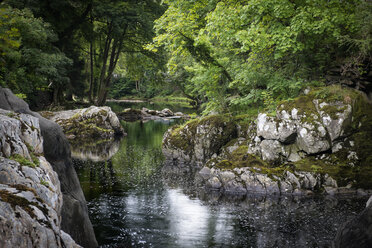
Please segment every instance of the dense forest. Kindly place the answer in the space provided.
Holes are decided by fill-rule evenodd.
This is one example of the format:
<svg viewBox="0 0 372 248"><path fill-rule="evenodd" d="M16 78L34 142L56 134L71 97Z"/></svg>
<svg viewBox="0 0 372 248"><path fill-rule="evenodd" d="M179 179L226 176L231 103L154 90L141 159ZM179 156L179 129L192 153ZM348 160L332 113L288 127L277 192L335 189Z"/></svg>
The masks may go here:
<svg viewBox="0 0 372 248"><path fill-rule="evenodd" d="M162 95L175 95L190 98L204 113L229 111L242 112L259 107L271 111L279 100L294 98L304 87L328 84L343 84L363 90L368 94L371 90L372 36L372 2L360 0L319 0L315 1L297 0L192 0L138 0L113 1L79 0L75 1L61 0L4 0L0 6L0 85L9 88L36 109L50 104L57 105L76 100L103 106L108 98L138 97L147 98Z"/></svg>

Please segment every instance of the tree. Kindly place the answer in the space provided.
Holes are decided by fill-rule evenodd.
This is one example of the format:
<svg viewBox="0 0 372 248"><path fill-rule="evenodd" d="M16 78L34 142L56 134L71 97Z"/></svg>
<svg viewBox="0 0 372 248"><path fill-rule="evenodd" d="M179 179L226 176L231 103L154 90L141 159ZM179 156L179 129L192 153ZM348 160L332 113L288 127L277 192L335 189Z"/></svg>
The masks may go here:
<svg viewBox="0 0 372 248"><path fill-rule="evenodd" d="M120 56L123 53L140 53L151 56L151 53L143 49L144 45L152 40L152 26L153 20L160 16L161 10L160 5L154 1L146 0L140 1L99 1L95 2L93 15L98 47L96 51L98 50L96 68L99 63L99 74L96 80L97 84L97 94L96 105L102 105L105 103L112 79L112 77Z"/></svg>
<svg viewBox="0 0 372 248"><path fill-rule="evenodd" d="M363 51L363 54L371 54L371 32L360 32L369 26L371 3L359 0L340 1L336 0L305 1L301 0L249 0L229 0L215 1L199 0L193 1L178 0L166 2L169 6L164 15L156 21L155 27L157 35L149 49L163 47L169 52L168 69L175 74L180 67L188 72L194 89L205 94L208 100L207 111L214 110L224 111L230 105L259 104L263 102L263 96L270 91L272 96L281 99L295 96L301 88L307 84L322 80L329 69L344 62L346 58L350 58ZM358 62L352 63L359 68Z"/></svg>
<svg viewBox="0 0 372 248"><path fill-rule="evenodd" d="M65 68L71 64L71 61L53 45L57 38L55 34L51 30L50 25L38 18L35 18L29 10L20 10L7 7L1 8L1 17L2 27L9 30L1 30L3 38L1 60L3 64L1 71L1 83L7 87L11 88L15 93L21 93L30 98L35 90L43 88L47 88L49 84L62 85L68 83L67 71Z"/></svg>

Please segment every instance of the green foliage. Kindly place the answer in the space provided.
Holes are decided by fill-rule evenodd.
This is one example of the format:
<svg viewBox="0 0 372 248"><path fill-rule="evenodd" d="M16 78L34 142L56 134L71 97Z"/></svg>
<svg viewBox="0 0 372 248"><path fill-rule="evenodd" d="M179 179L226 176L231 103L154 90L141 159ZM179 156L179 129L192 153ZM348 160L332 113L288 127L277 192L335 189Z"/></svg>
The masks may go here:
<svg viewBox="0 0 372 248"><path fill-rule="evenodd" d="M207 112L211 110L224 111L226 107L234 109L247 109L253 106L268 105L264 102L265 92L271 92L273 100L281 100L296 97L303 88L312 84L324 81L323 76L328 69L341 63L346 59L346 65L351 68L358 67L353 71L359 71L359 74L365 73L365 69L357 64L362 63L371 52L371 42L372 4L364 1L315 1L265 0L238 1L234 0L214 1L199 0L193 1L178 0L165 2L170 6L163 16L155 24L157 35L149 49L165 48L169 52L168 71L176 75L185 70L189 73L184 80L190 84L192 89L189 93L195 96L199 94L205 95L204 101Z"/></svg>
<svg viewBox="0 0 372 248"><path fill-rule="evenodd" d="M43 186L49 187L49 183L46 181L42 179L40 180L40 184L45 185Z"/></svg>
<svg viewBox="0 0 372 248"><path fill-rule="evenodd" d="M270 91L263 91L262 94L264 106L264 110L268 112L274 112L277 104L273 97L272 92Z"/></svg>
<svg viewBox="0 0 372 248"><path fill-rule="evenodd" d="M15 155L12 155L9 159L16 161L21 165L24 166L33 167L31 168L36 168L37 165L33 162L30 161L26 158L18 154L13 154Z"/></svg>
<svg viewBox="0 0 372 248"><path fill-rule="evenodd" d="M0 55L2 66L0 70L0 83L5 86L11 89L21 97L25 98L32 94L38 88L45 87L49 84L66 84L69 80L67 76L67 72L65 66L70 64L70 60L52 44L58 40L56 36L51 30L51 26L39 18L35 18L31 12L27 9L23 10L13 9L9 7L1 9L1 15L6 18L1 21L12 30L16 30L19 38L16 45L7 45L7 49L2 49L3 53Z"/></svg>

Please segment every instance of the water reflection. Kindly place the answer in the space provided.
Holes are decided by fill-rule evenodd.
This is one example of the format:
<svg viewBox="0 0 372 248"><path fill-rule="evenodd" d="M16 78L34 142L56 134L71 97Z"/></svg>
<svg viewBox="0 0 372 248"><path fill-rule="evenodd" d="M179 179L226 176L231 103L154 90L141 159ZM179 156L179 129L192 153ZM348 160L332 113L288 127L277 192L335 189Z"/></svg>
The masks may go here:
<svg viewBox="0 0 372 248"><path fill-rule="evenodd" d="M79 142L71 143L71 156L75 159L86 161L100 162L109 160L112 156L116 154L119 149L120 145L120 139L113 140L105 140L96 142L92 141L86 141L83 143Z"/></svg>
<svg viewBox="0 0 372 248"><path fill-rule="evenodd" d="M199 244L199 245L205 243L207 237L208 223L210 216L208 209L203 206L198 200L191 200L179 190L171 189L167 191L167 200L169 203L169 207L170 209L167 218L170 224L169 228L176 238L176 244L183 245L183 247L194 247Z"/></svg>
<svg viewBox="0 0 372 248"><path fill-rule="evenodd" d="M276 198L260 196L224 196L214 192L206 192L194 186L192 171L186 168L185 173L176 173L169 168L163 168L163 159L161 151L161 142L164 131L173 123L152 122L122 123L128 134L120 143L118 151L108 160L99 162L75 160L75 165L87 200L91 218L99 244L103 247L329 247L339 225L354 216L364 208L366 198L349 199L325 197L302 198L288 197Z"/></svg>

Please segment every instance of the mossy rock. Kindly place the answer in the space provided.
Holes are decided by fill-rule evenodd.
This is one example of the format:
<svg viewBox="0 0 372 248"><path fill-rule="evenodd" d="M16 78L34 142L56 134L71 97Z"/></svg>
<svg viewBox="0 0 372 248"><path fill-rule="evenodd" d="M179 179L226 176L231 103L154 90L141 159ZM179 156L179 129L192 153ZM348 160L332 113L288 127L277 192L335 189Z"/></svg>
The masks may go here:
<svg viewBox="0 0 372 248"><path fill-rule="evenodd" d="M299 171L313 172L323 174L327 174L337 181L338 187L346 186L351 183L353 188L357 188L372 189L372 166L353 166L346 163L339 164L336 156L330 156L326 159L317 159L314 157L308 157L296 162L292 164L294 170Z"/></svg>
<svg viewBox="0 0 372 248"><path fill-rule="evenodd" d="M9 159L13 160L17 162L22 166L27 166L33 168L37 168L35 167L39 166L39 161L37 157L32 157L33 162L28 159L18 154L13 154Z"/></svg>
<svg viewBox="0 0 372 248"><path fill-rule="evenodd" d="M185 130L190 130L186 127L184 126L182 127L176 127L172 128L169 130L170 134L168 138L165 142L172 148L177 148L182 150L186 153L188 154L192 153L194 144L194 139L192 130L191 132Z"/></svg>
<svg viewBox="0 0 372 248"><path fill-rule="evenodd" d="M192 151L194 146L197 139L204 138L203 135L197 133L198 127L202 126L206 126L207 129L212 128L222 129L224 131L217 135L212 137L213 141L211 142L212 146L208 148L214 153L219 151L221 147L227 143L230 140L236 137L236 125L228 117L220 115L214 115L199 119L191 120L182 126L172 128L167 132L171 133L165 141L165 142L172 147L180 149L188 152Z"/></svg>

